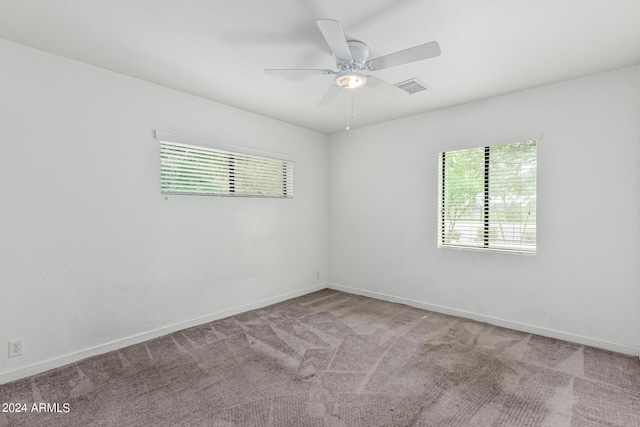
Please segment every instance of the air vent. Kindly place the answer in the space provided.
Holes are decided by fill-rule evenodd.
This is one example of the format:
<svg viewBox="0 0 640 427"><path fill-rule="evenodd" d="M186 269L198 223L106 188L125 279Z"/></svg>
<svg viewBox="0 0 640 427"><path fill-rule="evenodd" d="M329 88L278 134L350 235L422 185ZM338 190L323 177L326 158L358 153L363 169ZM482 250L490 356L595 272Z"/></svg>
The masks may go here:
<svg viewBox="0 0 640 427"><path fill-rule="evenodd" d="M395 84L395 86L411 94L422 91L428 89L428 86L427 86L416 78L414 78Z"/></svg>

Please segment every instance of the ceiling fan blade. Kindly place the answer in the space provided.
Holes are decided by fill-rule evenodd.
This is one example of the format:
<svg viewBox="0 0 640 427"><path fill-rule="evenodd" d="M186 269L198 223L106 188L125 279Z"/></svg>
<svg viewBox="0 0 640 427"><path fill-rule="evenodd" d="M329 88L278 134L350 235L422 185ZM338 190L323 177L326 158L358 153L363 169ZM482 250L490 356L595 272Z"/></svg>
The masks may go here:
<svg viewBox="0 0 640 427"><path fill-rule="evenodd" d="M433 41L424 44L393 53L373 59L367 62L368 69L373 70L378 70L392 67L426 59L438 56L441 54L440 46L437 42Z"/></svg>
<svg viewBox="0 0 640 427"><path fill-rule="evenodd" d="M368 75L366 85L371 88L388 96L395 98L399 98L404 97L409 95L409 93L384 80Z"/></svg>
<svg viewBox="0 0 640 427"><path fill-rule="evenodd" d="M316 21L319 28L336 58L336 59L344 61L351 60L353 59L350 51L341 25L338 21L334 20L321 19Z"/></svg>
<svg viewBox="0 0 640 427"><path fill-rule="evenodd" d="M330 104L336 97L341 91L343 89L335 83L331 85L331 86L319 102L318 105L321 106L325 106Z"/></svg>
<svg viewBox="0 0 640 427"><path fill-rule="evenodd" d="M333 70L327 69L265 69L264 72L268 75L294 74L337 74Z"/></svg>

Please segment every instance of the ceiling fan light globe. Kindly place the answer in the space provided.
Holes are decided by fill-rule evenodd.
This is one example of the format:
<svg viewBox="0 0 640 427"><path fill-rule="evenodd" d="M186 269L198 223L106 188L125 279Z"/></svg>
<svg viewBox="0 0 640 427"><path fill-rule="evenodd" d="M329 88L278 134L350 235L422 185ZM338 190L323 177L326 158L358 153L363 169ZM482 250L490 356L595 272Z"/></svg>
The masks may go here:
<svg viewBox="0 0 640 427"><path fill-rule="evenodd" d="M366 82L366 77L358 73L352 73L342 73L336 77L335 83L339 86L343 88L351 89L355 89L363 86Z"/></svg>

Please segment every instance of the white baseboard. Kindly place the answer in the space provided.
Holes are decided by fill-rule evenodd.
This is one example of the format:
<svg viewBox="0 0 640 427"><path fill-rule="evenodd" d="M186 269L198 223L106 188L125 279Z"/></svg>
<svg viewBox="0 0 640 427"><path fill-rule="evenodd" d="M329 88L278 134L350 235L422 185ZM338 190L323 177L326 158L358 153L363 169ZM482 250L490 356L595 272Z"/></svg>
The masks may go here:
<svg viewBox="0 0 640 427"><path fill-rule="evenodd" d="M221 311L204 316L166 326L95 346L82 350L13 370L0 373L0 385L22 378L40 373L72 363L86 358L116 350L188 328L221 319L248 311L260 308L293 298L311 293L326 288L326 283L309 287L304 289L257 301L230 309Z"/></svg>
<svg viewBox="0 0 640 427"><path fill-rule="evenodd" d="M386 301L399 303L439 313L461 317L483 322L498 326L520 331L590 346L638 357L640 354L640 348L623 344L609 342L584 336L508 320L453 308L390 295L331 283L326 286L331 289L369 297Z"/></svg>

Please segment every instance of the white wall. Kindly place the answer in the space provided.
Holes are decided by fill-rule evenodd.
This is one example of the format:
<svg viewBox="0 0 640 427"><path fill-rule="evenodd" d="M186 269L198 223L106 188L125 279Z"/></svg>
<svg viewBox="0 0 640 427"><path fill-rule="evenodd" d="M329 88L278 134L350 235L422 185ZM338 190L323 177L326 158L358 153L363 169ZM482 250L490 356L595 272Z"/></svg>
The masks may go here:
<svg viewBox="0 0 640 427"><path fill-rule="evenodd" d="M24 356L9 359L5 350L0 351L0 383L62 364L81 357L119 347L176 329L320 288L328 278L328 136L4 41L0 41L0 259L0 348L5 348L9 339L25 338ZM166 201L159 192L159 153L151 129L170 129L265 150L290 154L295 158L295 196L293 200L172 196Z"/></svg>
<svg viewBox="0 0 640 427"><path fill-rule="evenodd" d="M334 135L330 139L329 163L330 167L330 281L335 288L403 301L419 306L637 355L640 335L640 67L633 67L480 101ZM437 185L436 148L521 133L541 130L544 136L538 147L538 255L528 256L437 248Z"/></svg>

